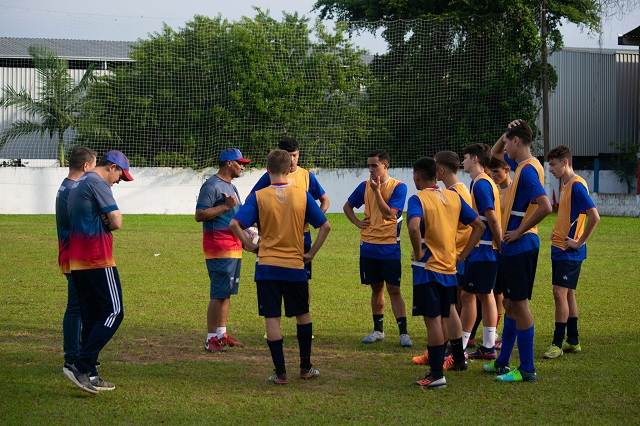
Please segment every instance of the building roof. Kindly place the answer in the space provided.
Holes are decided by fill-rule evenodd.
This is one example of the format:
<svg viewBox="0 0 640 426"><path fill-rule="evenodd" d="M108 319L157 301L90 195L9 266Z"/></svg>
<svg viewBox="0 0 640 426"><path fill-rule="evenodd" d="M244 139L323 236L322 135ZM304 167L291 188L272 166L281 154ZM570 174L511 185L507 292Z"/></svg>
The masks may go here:
<svg viewBox="0 0 640 426"><path fill-rule="evenodd" d="M82 40L62 39L28 38L18 38L0 37L0 58L30 59L28 52L28 47L32 45L41 45L50 49L59 57L69 60L87 60L110 61L131 61L130 54L132 45L134 45L138 42L118 41Z"/></svg>
<svg viewBox="0 0 640 426"><path fill-rule="evenodd" d="M640 46L640 26L618 37L618 45L623 45Z"/></svg>

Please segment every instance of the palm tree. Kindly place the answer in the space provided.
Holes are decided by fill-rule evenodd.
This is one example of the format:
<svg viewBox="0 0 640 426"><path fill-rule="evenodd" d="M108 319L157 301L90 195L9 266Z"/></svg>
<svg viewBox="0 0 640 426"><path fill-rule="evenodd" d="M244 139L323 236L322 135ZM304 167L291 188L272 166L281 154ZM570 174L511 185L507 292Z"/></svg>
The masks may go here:
<svg viewBox="0 0 640 426"><path fill-rule="evenodd" d="M32 120L25 119L14 122L0 135L0 149L6 142L28 134L39 133L41 137L47 132L51 140L56 132L58 137L58 158L61 166L65 165L65 151L63 139L64 133L69 128L73 129L77 128L79 119L78 111L88 87L94 80L94 65L90 65L79 83L75 84L68 72L68 62L60 58L52 51L44 46L32 45L28 49L38 75L39 85L36 99L32 97L29 90L24 88L19 91L8 85L3 89L4 97L0 99L0 107L17 107L32 116Z"/></svg>

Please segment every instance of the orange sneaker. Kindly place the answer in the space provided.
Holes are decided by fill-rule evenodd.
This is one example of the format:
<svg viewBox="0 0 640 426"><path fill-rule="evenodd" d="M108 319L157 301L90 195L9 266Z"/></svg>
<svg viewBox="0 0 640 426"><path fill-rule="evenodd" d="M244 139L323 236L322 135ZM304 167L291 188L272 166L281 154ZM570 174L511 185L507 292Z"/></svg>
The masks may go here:
<svg viewBox="0 0 640 426"><path fill-rule="evenodd" d="M466 360L464 360L460 363L455 363L455 362L452 355L445 358L445 360L443 366L443 370L446 371L463 371L467 369L468 368L468 364Z"/></svg>
<svg viewBox="0 0 640 426"><path fill-rule="evenodd" d="M413 363L419 365L427 365L429 364L429 360L428 349L423 355L415 356L412 359Z"/></svg>

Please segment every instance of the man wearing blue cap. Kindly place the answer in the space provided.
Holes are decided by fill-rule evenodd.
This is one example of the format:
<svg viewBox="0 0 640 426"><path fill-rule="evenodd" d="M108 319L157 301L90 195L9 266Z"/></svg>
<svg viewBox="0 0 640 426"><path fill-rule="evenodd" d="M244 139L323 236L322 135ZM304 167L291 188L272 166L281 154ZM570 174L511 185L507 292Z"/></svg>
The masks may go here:
<svg viewBox="0 0 640 426"><path fill-rule="evenodd" d="M112 253L113 240L112 231L120 229L122 222L122 216L112 194L111 186L123 180L132 181L127 158L122 152L113 150L106 153L93 169L82 176L72 185L68 198L69 227L70 231L69 266L78 295L82 322L82 350L73 363L63 369L65 376L73 383L84 391L95 394L102 390L114 390L116 385L105 381L99 376L90 378L89 374L95 370L100 352L113 336L121 323L124 316L121 285L118 272Z"/></svg>
<svg viewBox="0 0 640 426"><path fill-rule="evenodd" d="M250 160L243 158L241 152L235 148L228 148L220 154L218 172L205 181L200 190L195 211L195 221L203 223L203 248L210 281L210 299L207 312L207 336L204 347L208 352L225 352L225 346L245 347L242 343L229 336L226 329L230 306L230 296L238 293L242 252L242 244L229 227L230 222L241 206L240 197L236 187L231 183L233 179L239 177Z"/></svg>

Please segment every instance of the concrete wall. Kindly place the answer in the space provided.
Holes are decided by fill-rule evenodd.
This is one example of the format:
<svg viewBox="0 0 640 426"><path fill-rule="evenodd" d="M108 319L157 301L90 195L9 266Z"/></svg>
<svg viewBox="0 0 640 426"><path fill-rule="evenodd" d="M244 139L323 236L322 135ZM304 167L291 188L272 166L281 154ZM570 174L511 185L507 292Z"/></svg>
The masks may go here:
<svg viewBox="0 0 640 426"><path fill-rule="evenodd" d="M125 214L193 214L200 187L206 179L217 170L196 171L189 169L157 168L132 168L133 182L123 182L113 187L114 195L121 211ZM39 168L25 167L0 167L0 214L53 214L56 194L61 181L66 177L67 169L56 167ZM347 198L359 183L367 179L369 175L367 169L327 169L314 172L331 200L330 213L340 213ZM621 194L594 194L594 200L601 214L610 215L639 216L638 197ZM263 170L249 170L241 177L233 181L243 199L248 195L251 189L264 172ZM409 195L416 194L411 169L391 169L389 175L406 183ZM551 198L554 190L558 195L558 180L547 174L547 191ZM604 180L609 182L608 187L617 182L613 174L609 175L603 172L600 177L601 187ZM589 187L593 189L593 173L588 171L583 173L578 171L587 181ZM469 175L460 171L459 178L468 185L470 181Z"/></svg>

